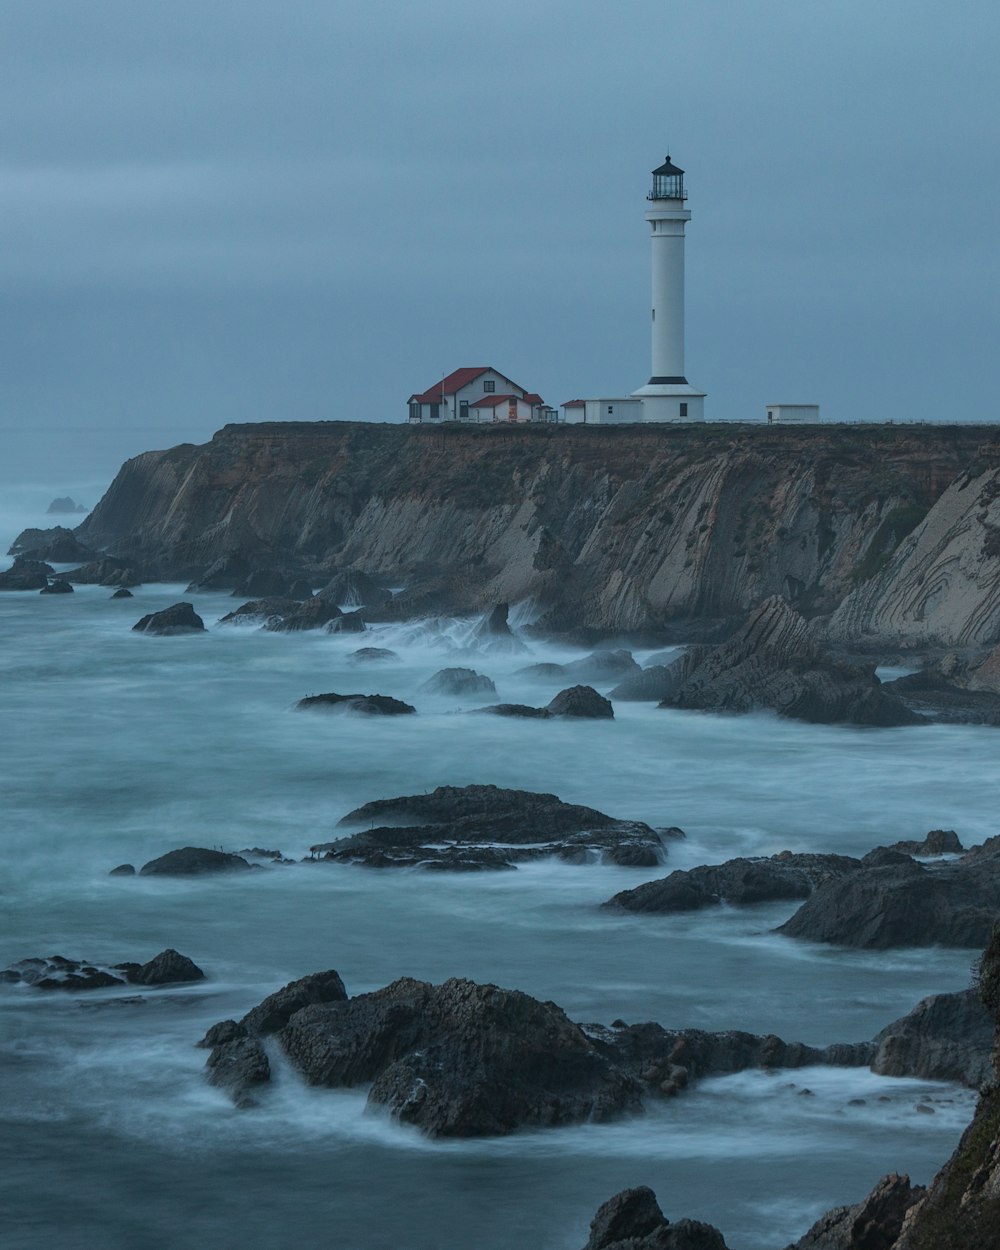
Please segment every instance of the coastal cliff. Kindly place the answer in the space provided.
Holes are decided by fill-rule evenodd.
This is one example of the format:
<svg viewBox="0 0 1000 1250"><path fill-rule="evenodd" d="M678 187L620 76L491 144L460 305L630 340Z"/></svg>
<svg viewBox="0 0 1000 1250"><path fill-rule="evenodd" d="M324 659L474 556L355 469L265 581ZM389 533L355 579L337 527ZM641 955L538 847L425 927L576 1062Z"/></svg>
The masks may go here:
<svg viewBox="0 0 1000 1250"><path fill-rule="evenodd" d="M291 565L318 573L356 567L405 587L397 611L475 611L502 601L534 600L543 626L553 630L726 632L763 598L780 594L810 618L835 613L829 629L838 642L891 640L898 645L997 641L1000 614L1000 560L989 540L1000 520L1000 505L982 503L1000 465L1000 436L987 426L872 426L782 427L721 425L593 426L427 426L278 422L224 427L208 444L146 453L126 463L105 495L76 533L83 542L128 558L159 579L193 579L216 559L239 552L262 566ZM928 561L936 561L934 606L900 587L924 583ZM963 595L948 596L954 569L961 568Z"/></svg>

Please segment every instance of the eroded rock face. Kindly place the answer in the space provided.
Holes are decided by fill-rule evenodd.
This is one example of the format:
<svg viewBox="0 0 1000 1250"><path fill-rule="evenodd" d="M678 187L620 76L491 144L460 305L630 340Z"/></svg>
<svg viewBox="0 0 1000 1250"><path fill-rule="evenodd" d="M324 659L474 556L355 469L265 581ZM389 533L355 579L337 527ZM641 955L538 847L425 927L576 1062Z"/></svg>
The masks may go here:
<svg viewBox="0 0 1000 1250"><path fill-rule="evenodd" d="M584 1250L728 1250L720 1230L711 1225L686 1219L671 1224L662 1213L653 1191L644 1185L620 1192L602 1205L591 1222L590 1235Z"/></svg>
<svg viewBox="0 0 1000 1250"><path fill-rule="evenodd" d="M859 1204L832 1209L819 1219L805 1235L786 1250L890 1250L896 1244L908 1212L922 1199L926 1191L923 1187L910 1185L909 1177L893 1173L883 1178Z"/></svg>
<svg viewBox="0 0 1000 1250"><path fill-rule="evenodd" d="M80 543L69 529L58 526L47 529L29 529L22 532L11 546L9 554L22 554L31 559L61 563L69 563L95 560L98 554L90 548Z"/></svg>
<svg viewBox="0 0 1000 1250"><path fill-rule="evenodd" d="M311 847L311 851L328 859L374 867L419 867L439 870L502 869L535 859L554 856L576 864L598 859L626 866L653 867L661 863L665 852L659 835L644 823L617 820L594 809L562 802L555 795L508 789L487 785L439 787L430 794L374 801L352 811L339 822L340 826L363 826L359 832Z"/></svg>
<svg viewBox="0 0 1000 1250"><path fill-rule="evenodd" d="M776 711L779 715L814 723L845 723L882 727L924 723L923 719L882 688L872 669L863 669L823 654L811 637L807 622L782 599L775 597L764 602L727 643L703 653L699 663L684 658L669 666L680 678L676 689L661 702L660 706L723 712Z"/></svg>
<svg viewBox="0 0 1000 1250"><path fill-rule="evenodd" d="M378 694L339 694L331 692L302 698L296 705L299 710L339 710L362 713L368 715L390 715L413 714L416 710L413 706L389 696Z"/></svg>
<svg viewBox="0 0 1000 1250"><path fill-rule="evenodd" d="M992 1015L982 1002L977 989L932 996L921 1001L911 1012L886 1027L875 1038L876 1052L870 1065L875 1073L892 1076L912 1076L928 1080L958 1081L971 1088L980 1088L992 1075L991 1056L995 1024Z"/></svg>
<svg viewBox="0 0 1000 1250"><path fill-rule="evenodd" d="M195 612L192 603L180 602L160 611L146 615L133 626L133 631L165 636L203 632L206 628L201 617Z"/></svg>

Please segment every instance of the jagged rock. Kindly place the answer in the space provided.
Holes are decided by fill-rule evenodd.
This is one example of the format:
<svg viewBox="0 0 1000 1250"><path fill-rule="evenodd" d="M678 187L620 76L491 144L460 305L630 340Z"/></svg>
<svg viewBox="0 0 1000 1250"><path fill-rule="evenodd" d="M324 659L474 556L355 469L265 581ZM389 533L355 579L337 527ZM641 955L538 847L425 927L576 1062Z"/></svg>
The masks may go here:
<svg viewBox="0 0 1000 1250"><path fill-rule="evenodd" d="M129 863L124 863L109 871L109 875L114 876L131 876L135 875L135 869L133 865Z"/></svg>
<svg viewBox="0 0 1000 1250"><path fill-rule="evenodd" d="M132 627L134 631L166 636L206 631L203 620L194 610L193 605L187 602L180 602L160 611L146 615Z"/></svg>
<svg viewBox="0 0 1000 1250"><path fill-rule="evenodd" d="M2 972L0 980L9 984L23 983L40 989L76 991L128 985L154 986L202 980L205 974L188 958L168 948L143 965L133 962L105 965L53 956L46 959L34 958L21 961Z"/></svg>
<svg viewBox="0 0 1000 1250"><path fill-rule="evenodd" d="M660 701L669 698L676 685L676 681L668 665L657 665L645 668L629 675L611 691L609 696L612 700L635 701Z"/></svg>
<svg viewBox="0 0 1000 1250"><path fill-rule="evenodd" d="M72 498L68 497L58 497L52 500L47 509L48 515L71 514L84 514L89 511L84 505L76 503Z"/></svg>
<svg viewBox="0 0 1000 1250"><path fill-rule="evenodd" d="M620 1192L602 1205L591 1222L589 1239L583 1250L728 1250L723 1236L715 1226L686 1219L671 1224L663 1215L653 1191L644 1185Z"/></svg>
<svg viewBox="0 0 1000 1250"><path fill-rule="evenodd" d="M297 612L300 607L299 602L287 596L276 596L247 601L229 613L220 618L219 624L241 623L263 623L271 619L289 616Z"/></svg>
<svg viewBox="0 0 1000 1250"><path fill-rule="evenodd" d="M496 695L497 691L494 682L488 677L468 668L457 667L441 669L420 688L429 692L457 696Z"/></svg>
<svg viewBox="0 0 1000 1250"><path fill-rule="evenodd" d="M205 848L186 847L169 852L146 863L140 870L140 875L193 875L223 871L240 871L254 868L241 856Z"/></svg>
<svg viewBox="0 0 1000 1250"><path fill-rule="evenodd" d="M41 588L40 593L54 595L74 593L74 588L70 583L63 579L57 578Z"/></svg>
<svg viewBox="0 0 1000 1250"><path fill-rule="evenodd" d="M309 848L329 859L378 867L418 866L440 870L501 869L534 859L555 855L567 862L585 862L596 857L625 866L653 867L662 862L664 852L659 834L643 823L617 820L591 808L561 802L555 795L474 785L463 787L439 787L429 794L374 801L350 812L339 822L340 826L362 826L361 832Z"/></svg>
<svg viewBox="0 0 1000 1250"><path fill-rule="evenodd" d="M720 865L700 866L690 870L678 870L665 877L616 894L604 905L632 911L651 913L683 912L720 904L746 905L766 901L806 898L820 885L861 869L861 861L850 857L828 854L783 852L770 858L737 858Z"/></svg>
<svg viewBox="0 0 1000 1250"><path fill-rule="evenodd" d="M959 1081L972 1088L980 1088L992 1074L991 1055L994 1030L993 1016L983 1004L977 989L932 996L924 999L909 1013L883 1029L875 1038L877 1049L871 1065L873 1072L890 1076L910 1076L932 1081Z"/></svg>
<svg viewBox="0 0 1000 1250"><path fill-rule="evenodd" d="M909 1177L892 1174L883 1178L859 1204L832 1209L819 1219L803 1237L786 1250L889 1250L895 1246L907 1214L923 1197L926 1191L923 1187L911 1187Z"/></svg>
<svg viewBox="0 0 1000 1250"><path fill-rule="evenodd" d="M140 584L143 579L138 570L130 565L128 561L112 556L103 556L63 575L69 581L79 584L96 584L106 586L121 586L132 587Z"/></svg>
<svg viewBox="0 0 1000 1250"><path fill-rule="evenodd" d="M30 559L60 563L70 563L95 560L97 556L96 552L78 541L71 530L59 526L48 529L29 529L22 532L11 546L9 554L22 554Z"/></svg>
<svg viewBox="0 0 1000 1250"><path fill-rule="evenodd" d="M131 591L124 587L119 587L109 598L113 600L126 599L130 599L134 597Z"/></svg>
<svg viewBox="0 0 1000 1250"><path fill-rule="evenodd" d="M965 849L954 831L946 830L931 830L922 841L906 840L895 842L887 849L900 852L910 856L927 857L959 853L963 853Z"/></svg>
<svg viewBox="0 0 1000 1250"><path fill-rule="evenodd" d="M305 1008L278 1034L281 1045L309 1084L335 1087L372 1081L368 1103L386 1107L398 1119L417 1126L430 1136L460 1137L505 1134L521 1127L607 1120L640 1107L640 1084L603 1055L555 1004L539 1002L522 993L454 978L439 986L404 978L377 992L343 1002Z"/></svg>
<svg viewBox="0 0 1000 1250"><path fill-rule="evenodd" d="M333 634L340 633L356 633L365 632L367 627L360 611L356 611L343 614L333 619L325 626L326 632Z"/></svg>
<svg viewBox="0 0 1000 1250"><path fill-rule="evenodd" d="M602 682L635 675L642 671L629 650L619 649L617 650L599 650L579 660L571 662L562 666L566 675L581 682Z"/></svg>
<svg viewBox="0 0 1000 1250"><path fill-rule="evenodd" d="M364 608L370 613L384 607L392 601L392 593L380 585L364 571L343 571L335 576L331 581L317 592L317 596L351 609Z"/></svg>
<svg viewBox="0 0 1000 1250"><path fill-rule="evenodd" d="M780 715L815 723L847 723L882 727L925 723L881 686L873 669L862 669L822 653L810 635L807 622L782 599L774 597L765 601L728 642L708 652L692 669L686 658L674 663L687 674L681 684L659 706L737 712L772 710Z"/></svg>
<svg viewBox="0 0 1000 1250"><path fill-rule="evenodd" d="M270 1082L271 1072L269 1058L258 1039L248 1036L240 1036L214 1047L206 1062L206 1076L211 1085L228 1093L237 1107L241 1109L248 1109L258 1105L252 1091Z"/></svg>
<svg viewBox="0 0 1000 1250"><path fill-rule="evenodd" d="M252 571L250 563L246 557L238 552L228 552L211 563L187 588L187 593L195 593L203 591L228 589L235 591L236 587L245 584Z"/></svg>
<svg viewBox="0 0 1000 1250"><path fill-rule="evenodd" d="M546 710L551 717L569 717L595 719L614 719L612 703L588 685L577 685L559 692L548 704Z"/></svg>
<svg viewBox="0 0 1000 1250"><path fill-rule="evenodd" d="M778 931L792 937L868 949L887 949L896 945L913 947L935 945L981 948L988 940L995 922L1000 918L1000 856L972 853L957 862L925 866L912 861L867 867L819 887Z"/></svg>
<svg viewBox="0 0 1000 1250"><path fill-rule="evenodd" d="M320 628L340 618L342 614L340 609L334 602L317 597L310 597L301 602L296 602L294 610L283 614L275 614L268 617L262 626L265 630L273 632L294 632Z"/></svg>
<svg viewBox="0 0 1000 1250"><path fill-rule="evenodd" d="M330 969L295 980L269 996L243 1016L239 1025L246 1033L256 1036L266 1036L276 1032L285 1026L296 1012L309 1005L348 1000L348 996L341 977L335 970Z"/></svg>
<svg viewBox="0 0 1000 1250"><path fill-rule="evenodd" d="M390 649L377 647L363 647L352 653L350 659L357 663L364 663L388 661L398 659L398 654Z"/></svg>
<svg viewBox="0 0 1000 1250"><path fill-rule="evenodd" d="M296 707L305 710L328 710L339 709L373 715L389 715L412 714L416 711L415 707L392 697L379 694L339 694L331 692L307 697L299 700Z"/></svg>
<svg viewBox="0 0 1000 1250"><path fill-rule="evenodd" d="M502 637L513 637L508 621L509 611L509 604L501 603L496 605L480 624L477 631L477 637L491 638Z"/></svg>
<svg viewBox="0 0 1000 1250"><path fill-rule="evenodd" d="M54 572L51 566L43 561L30 559L24 556L16 556L10 569L0 573L0 590L21 591L40 590L48 585L48 579Z"/></svg>

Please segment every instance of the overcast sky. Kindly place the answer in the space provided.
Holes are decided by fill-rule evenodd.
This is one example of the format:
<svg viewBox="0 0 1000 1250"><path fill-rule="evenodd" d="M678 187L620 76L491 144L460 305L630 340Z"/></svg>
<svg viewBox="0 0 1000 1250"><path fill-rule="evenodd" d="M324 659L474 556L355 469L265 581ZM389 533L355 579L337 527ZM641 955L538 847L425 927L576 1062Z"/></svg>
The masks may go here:
<svg viewBox="0 0 1000 1250"><path fill-rule="evenodd" d="M577 396L627 393L649 378L649 237L643 215L650 171L668 152L688 172L687 377L707 392L708 416L758 419L767 401L820 402L826 419L996 419L1000 114L1000 4L984 0L492 0L0 0L0 222L0 449L7 468L81 447L110 470L135 451L206 438L225 422L276 419L404 420L406 398L457 366L491 364L555 405Z"/></svg>

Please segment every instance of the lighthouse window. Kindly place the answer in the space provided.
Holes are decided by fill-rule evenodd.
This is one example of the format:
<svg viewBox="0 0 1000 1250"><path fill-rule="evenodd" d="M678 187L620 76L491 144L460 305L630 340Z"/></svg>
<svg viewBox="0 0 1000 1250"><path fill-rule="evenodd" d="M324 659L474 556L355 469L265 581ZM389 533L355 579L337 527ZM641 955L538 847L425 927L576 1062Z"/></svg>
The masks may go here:
<svg viewBox="0 0 1000 1250"><path fill-rule="evenodd" d="M484 381L483 385L484 393L495 393L495 381L489 381Z"/></svg>

